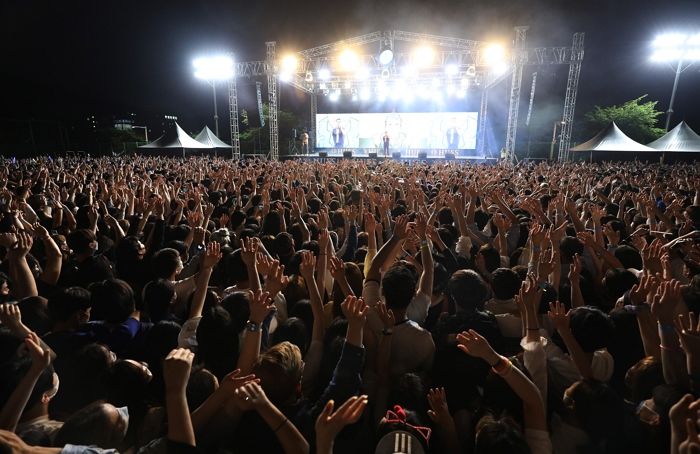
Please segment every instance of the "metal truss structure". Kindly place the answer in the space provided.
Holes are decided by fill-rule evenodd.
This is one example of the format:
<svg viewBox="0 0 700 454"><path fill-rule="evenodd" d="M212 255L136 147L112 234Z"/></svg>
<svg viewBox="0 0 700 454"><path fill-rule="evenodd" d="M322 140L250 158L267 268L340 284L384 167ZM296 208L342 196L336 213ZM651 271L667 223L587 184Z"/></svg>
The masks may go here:
<svg viewBox="0 0 700 454"><path fill-rule="evenodd" d="M232 77L228 82L229 107L231 140L232 148L232 152L231 159L240 159L240 140L238 118L237 87L236 77Z"/></svg>
<svg viewBox="0 0 700 454"><path fill-rule="evenodd" d="M527 65L553 65L568 64L570 68L564 108L562 139L560 143L559 160L567 159L579 77L583 55L583 33L575 33L573 46L526 48L525 41L527 27L516 27L511 67L508 71L498 74L493 72L487 63L487 42L400 31L375 32L323 45L295 53L297 64L293 71L286 73L276 55L276 42L267 42L267 57L265 61L236 62L235 77L249 78L266 76L268 83L270 138L270 158L277 160L279 156L278 123L278 83L284 82L310 95L311 105L311 126L314 131L319 94L326 95L331 91L351 90L354 94L361 87L376 89L379 85L396 83L408 79L414 84L438 81L444 85L467 80L469 87L480 87L482 91L477 138L477 148L483 154L486 150L486 123L489 89L511 77L509 110L505 149L509 159L514 160L523 67ZM340 52L349 48L355 49L372 44L378 45L374 51L357 54L357 65L368 69L367 77L360 79L357 74L333 70L338 66ZM414 75L402 74L401 70L414 60L413 52L401 48L401 43L427 45L435 51L433 61ZM233 156L240 156L240 143L238 137L238 112L236 96L236 83L229 83L229 95ZM379 48L384 45L394 50L391 64L382 65L378 58ZM333 69L331 76L322 80L322 71ZM445 70L448 65L454 66L453 75L447 75ZM315 134L309 134L313 147Z"/></svg>
<svg viewBox="0 0 700 454"><path fill-rule="evenodd" d="M558 161L568 161L570 157L570 146L571 138L579 79L584 53L584 33L575 33L573 39L573 44L571 54L571 61L569 69L562 122L562 126L559 146L558 157Z"/></svg>

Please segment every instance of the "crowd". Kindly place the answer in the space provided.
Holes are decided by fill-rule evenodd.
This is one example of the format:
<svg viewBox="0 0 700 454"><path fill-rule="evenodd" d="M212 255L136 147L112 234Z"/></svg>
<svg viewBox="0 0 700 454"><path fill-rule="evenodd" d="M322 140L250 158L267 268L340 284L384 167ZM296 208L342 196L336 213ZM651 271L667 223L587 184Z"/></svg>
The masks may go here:
<svg viewBox="0 0 700 454"><path fill-rule="evenodd" d="M477 165L451 163L230 161L210 158L113 157L100 159L35 159L0 163L0 452L33 453L169 452L294 453L366 452L408 454L433 453L700 453L700 180L697 166L648 165L644 163Z"/></svg>

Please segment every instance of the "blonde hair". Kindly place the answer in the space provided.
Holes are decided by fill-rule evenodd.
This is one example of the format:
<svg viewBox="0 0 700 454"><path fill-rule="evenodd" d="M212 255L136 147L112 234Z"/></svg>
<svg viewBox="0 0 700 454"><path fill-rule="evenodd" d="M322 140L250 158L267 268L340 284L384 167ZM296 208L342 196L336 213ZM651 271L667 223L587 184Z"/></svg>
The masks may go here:
<svg viewBox="0 0 700 454"><path fill-rule="evenodd" d="M254 369L255 374L261 378L263 389L273 403L278 404L283 403L289 399L293 395L301 381L304 364L300 349L295 345L287 341L285 341L273 346L265 352L261 354Z"/></svg>

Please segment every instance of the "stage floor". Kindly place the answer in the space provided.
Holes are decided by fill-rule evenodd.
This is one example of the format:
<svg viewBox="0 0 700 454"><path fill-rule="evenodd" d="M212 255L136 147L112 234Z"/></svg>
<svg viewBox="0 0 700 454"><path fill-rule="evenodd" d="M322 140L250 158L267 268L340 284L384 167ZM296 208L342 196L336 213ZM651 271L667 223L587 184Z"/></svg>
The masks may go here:
<svg viewBox="0 0 700 454"><path fill-rule="evenodd" d="M446 158L444 154L437 151L432 153L428 151L425 156L418 157L416 153L409 153L408 157L402 153L400 157L396 156L385 156L381 153L371 156L367 152L359 151L352 151L351 156L346 156L341 152L332 151L322 152L317 151L307 154L298 154L281 157L282 159L303 160L334 160L345 159L372 160L419 161L434 162L436 161L474 163L496 163L498 159L484 156L456 156L453 158Z"/></svg>

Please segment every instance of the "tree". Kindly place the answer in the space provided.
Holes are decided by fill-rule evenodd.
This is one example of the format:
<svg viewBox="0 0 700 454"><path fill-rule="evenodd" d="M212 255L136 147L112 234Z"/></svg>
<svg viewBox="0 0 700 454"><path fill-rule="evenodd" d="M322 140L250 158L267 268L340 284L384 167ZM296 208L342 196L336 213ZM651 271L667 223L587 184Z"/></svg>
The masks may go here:
<svg viewBox="0 0 700 454"><path fill-rule="evenodd" d="M269 150L270 139L269 128L269 104L263 104L263 115L265 119L265 127L254 127L250 126L251 115L244 109L241 114L244 130L240 134L241 147L244 153L252 153L255 148L259 152L267 153ZM287 142L293 137L293 128L299 128L300 120L294 113L282 110L278 110L278 133L281 154L287 151ZM254 115L256 119L259 117Z"/></svg>
<svg viewBox="0 0 700 454"><path fill-rule="evenodd" d="M607 107L595 106L593 110L587 113L585 117L588 127L590 133L595 134L614 121L622 131L634 140L646 144L656 139L665 133L664 129L657 127L658 117L664 114L656 108L658 101L652 101L642 102L647 96L646 94L635 99L628 101L621 105L615 105Z"/></svg>

